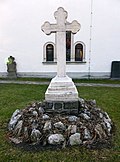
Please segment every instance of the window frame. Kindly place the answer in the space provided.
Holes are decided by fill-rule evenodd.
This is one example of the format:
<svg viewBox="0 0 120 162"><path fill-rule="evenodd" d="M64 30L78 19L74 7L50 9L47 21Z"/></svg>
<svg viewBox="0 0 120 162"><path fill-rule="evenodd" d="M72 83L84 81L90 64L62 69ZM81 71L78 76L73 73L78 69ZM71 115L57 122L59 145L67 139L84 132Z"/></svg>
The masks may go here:
<svg viewBox="0 0 120 162"><path fill-rule="evenodd" d="M77 64L82 63L86 63L85 59L86 53L86 47L85 43L81 41L76 41L74 44L74 37L72 33L71 34L71 57L70 61L66 61L66 64L75 64L79 63ZM56 44L54 42L48 41L50 42L46 42L43 47L43 63L46 64L56 64L57 63L56 48ZM75 46L78 44L82 44L83 48L83 60L81 61L75 61ZM54 50L53 57L53 61L47 61L46 58L46 48L48 44L54 45L53 46Z"/></svg>
<svg viewBox="0 0 120 162"><path fill-rule="evenodd" d="M46 62L44 63L51 62L52 63L56 61L56 59L55 52L56 54L55 50L56 52L55 43L50 41L48 42L46 42L43 47L43 63ZM47 56L46 58L47 54L46 56L47 52L46 49L47 45L49 45L50 43L53 47L53 61L47 61Z"/></svg>
<svg viewBox="0 0 120 162"><path fill-rule="evenodd" d="M74 52L73 50L74 56L74 62L85 62L85 55L86 47L84 42L80 41L76 41L73 46ZM77 44L81 44L83 47L83 60L81 61L75 61L75 48Z"/></svg>

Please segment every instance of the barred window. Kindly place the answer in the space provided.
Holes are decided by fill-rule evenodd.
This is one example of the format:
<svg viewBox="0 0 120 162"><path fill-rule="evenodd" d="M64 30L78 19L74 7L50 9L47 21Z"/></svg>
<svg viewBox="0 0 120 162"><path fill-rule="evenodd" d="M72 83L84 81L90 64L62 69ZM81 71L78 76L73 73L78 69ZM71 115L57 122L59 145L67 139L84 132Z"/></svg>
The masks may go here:
<svg viewBox="0 0 120 162"><path fill-rule="evenodd" d="M67 64L72 63L85 63L85 55L86 47L84 43L85 42L79 41L78 41L74 43L74 35L70 32L72 31L68 31L67 33L66 31L66 60ZM56 48L55 43L51 42L48 42L44 44L43 51L43 63L57 63L57 55L55 51L56 51Z"/></svg>
<svg viewBox="0 0 120 162"><path fill-rule="evenodd" d="M80 43L79 43L75 45L75 61L83 61L83 45Z"/></svg>
<svg viewBox="0 0 120 162"><path fill-rule="evenodd" d="M46 61L54 61L54 46L52 44L48 44L46 47Z"/></svg>
<svg viewBox="0 0 120 162"><path fill-rule="evenodd" d="M55 61L56 61L55 58L55 44L52 42L48 42L44 44L43 51L43 63L51 62L51 63Z"/></svg>

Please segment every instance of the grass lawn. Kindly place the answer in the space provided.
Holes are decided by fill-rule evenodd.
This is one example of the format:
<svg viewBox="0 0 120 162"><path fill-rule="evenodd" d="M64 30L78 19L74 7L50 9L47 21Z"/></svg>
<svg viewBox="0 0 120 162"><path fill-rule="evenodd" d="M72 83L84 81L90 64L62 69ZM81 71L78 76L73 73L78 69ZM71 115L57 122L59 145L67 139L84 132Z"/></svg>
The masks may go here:
<svg viewBox="0 0 120 162"><path fill-rule="evenodd" d="M105 111L106 111L114 122L116 127L115 134L113 138L113 145L111 149L95 150L91 150L83 148L77 147L79 146L68 148L66 148L62 150L58 150L52 151L51 150L36 152L28 152L16 147L12 146L6 139L7 124L13 112L17 109L22 109L28 104L35 101L40 101L44 99L44 94L46 90L47 86L45 85L30 85L8 84L0 84L0 162L119 162L120 160L120 88L92 87L78 87L79 95L80 97L88 99L96 99L98 105Z"/></svg>
<svg viewBox="0 0 120 162"><path fill-rule="evenodd" d="M76 83L94 83L109 84L120 84L120 78L119 80L105 79L74 79L72 80ZM44 82L50 82L51 78L36 78L32 77L34 78L23 77L25 78L19 77L14 80L19 81L29 81ZM9 78L0 78L0 80L9 80Z"/></svg>

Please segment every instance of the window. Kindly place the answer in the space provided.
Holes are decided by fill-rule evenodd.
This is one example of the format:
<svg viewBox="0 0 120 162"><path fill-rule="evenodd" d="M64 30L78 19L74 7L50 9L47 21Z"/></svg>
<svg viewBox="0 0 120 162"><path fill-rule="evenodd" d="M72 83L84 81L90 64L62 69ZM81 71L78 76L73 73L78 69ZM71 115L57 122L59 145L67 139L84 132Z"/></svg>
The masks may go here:
<svg viewBox="0 0 120 162"><path fill-rule="evenodd" d="M44 45L43 50L44 54L44 58L43 62L54 62L55 60L55 44L52 42L48 42Z"/></svg>
<svg viewBox="0 0 120 162"><path fill-rule="evenodd" d="M79 41L77 41L74 45L74 58L75 62L85 62L85 44L83 42Z"/></svg>
<svg viewBox="0 0 120 162"><path fill-rule="evenodd" d="M66 34L66 61L69 62L84 62L85 60L85 44L83 42L79 41L76 42L74 46L74 39L73 41L74 37L72 33L70 32L72 31L67 31Z"/></svg>
<svg viewBox="0 0 120 162"><path fill-rule="evenodd" d="M67 32L66 33L66 60L67 64L72 63L85 63L85 45L82 41L78 41L74 43L74 35L69 31ZM57 61L57 58L55 50L56 50L55 44L52 42L47 42L44 46L43 50L44 54L44 58L43 63L55 63L56 65Z"/></svg>
<svg viewBox="0 0 120 162"><path fill-rule="evenodd" d="M72 32L68 31L66 33L66 61L70 61L71 59L71 33Z"/></svg>
<svg viewBox="0 0 120 162"><path fill-rule="evenodd" d="M46 61L54 61L54 48L52 44L48 44L46 47Z"/></svg>
<svg viewBox="0 0 120 162"><path fill-rule="evenodd" d="M75 61L83 61L83 45L79 43L75 45Z"/></svg>

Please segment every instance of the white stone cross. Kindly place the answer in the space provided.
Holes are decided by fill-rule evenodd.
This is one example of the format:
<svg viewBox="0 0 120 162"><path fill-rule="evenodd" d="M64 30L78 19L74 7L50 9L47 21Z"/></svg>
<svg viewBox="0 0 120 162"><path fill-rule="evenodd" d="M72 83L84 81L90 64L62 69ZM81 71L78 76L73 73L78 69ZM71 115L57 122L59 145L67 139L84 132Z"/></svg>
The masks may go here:
<svg viewBox="0 0 120 162"><path fill-rule="evenodd" d="M72 21L72 23L67 22L66 20L68 15L67 11L66 11L61 7L59 7L57 11L54 14L54 16L57 22L56 24L51 24L47 21L43 24L41 28L43 32L48 35L52 33L56 33L56 44L57 60L57 76L60 77L66 77L66 31L70 31L74 34L78 32L80 29L80 25L76 20Z"/></svg>

